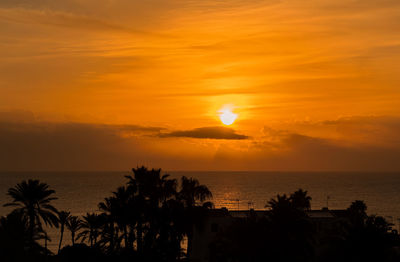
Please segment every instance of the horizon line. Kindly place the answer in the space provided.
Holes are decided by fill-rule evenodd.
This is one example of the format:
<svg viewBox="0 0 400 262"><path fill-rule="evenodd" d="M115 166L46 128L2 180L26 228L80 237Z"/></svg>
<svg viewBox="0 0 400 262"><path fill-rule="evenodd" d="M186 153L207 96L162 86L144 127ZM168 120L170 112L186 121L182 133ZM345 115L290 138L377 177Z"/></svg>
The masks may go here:
<svg viewBox="0 0 400 262"><path fill-rule="evenodd" d="M162 173L183 172L194 172L198 173L215 172L226 173L230 172L235 173L247 172L254 173L259 173L263 172L268 173L400 173L400 170L167 170L161 168ZM84 173L92 173L101 172L105 173L120 172L132 172L132 168L128 170L0 170L0 173L8 173L6 172L15 173L24 173L22 172L38 173L42 172L45 173L49 173L53 172L58 173L68 173L66 172L75 173L81 172ZM153 169L158 169L157 167ZM151 167L147 168L152 169Z"/></svg>

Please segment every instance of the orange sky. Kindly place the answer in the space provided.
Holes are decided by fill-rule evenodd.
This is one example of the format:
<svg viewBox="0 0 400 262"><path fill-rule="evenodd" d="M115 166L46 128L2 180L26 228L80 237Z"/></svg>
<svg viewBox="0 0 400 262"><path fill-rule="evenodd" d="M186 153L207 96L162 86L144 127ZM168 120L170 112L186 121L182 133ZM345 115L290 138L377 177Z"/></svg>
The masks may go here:
<svg viewBox="0 0 400 262"><path fill-rule="evenodd" d="M132 0L1 0L0 5L0 170L123 170L141 164L167 169L220 170L400 170L400 65L400 2L396 0L287 0L254 1ZM228 103L239 117L233 125L226 127L219 120L218 111Z"/></svg>

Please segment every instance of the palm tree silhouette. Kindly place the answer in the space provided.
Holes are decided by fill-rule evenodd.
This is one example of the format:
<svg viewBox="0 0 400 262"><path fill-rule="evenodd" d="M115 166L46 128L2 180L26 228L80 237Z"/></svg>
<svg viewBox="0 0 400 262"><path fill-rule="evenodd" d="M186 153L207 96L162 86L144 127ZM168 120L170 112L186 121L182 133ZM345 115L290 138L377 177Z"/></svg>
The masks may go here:
<svg viewBox="0 0 400 262"><path fill-rule="evenodd" d="M119 245L119 239L118 235L119 235L118 231L119 231L118 227L116 224L119 218L120 212L118 204L118 200L114 197L105 198L103 202L99 203L98 208L103 211L103 215L105 219L103 227L101 243L104 245L108 244L108 252L111 253L115 250L117 245Z"/></svg>
<svg viewBox="0 0 400 262"><path fill-rule="evenodd" d="M76 237L75 237L77 232L81 227L81 220L76 216L69 216L67 220L65 226L66 224L67 229L71 232L71 237L72 245L76 244L75 243Z"/></svg>
<svg viewBox="0 0 400 262"><path fill-rule="evenodd" d="M20 212L13 211L5 217L0 217L0 256L2 261L28 261L32 260L32 255L46 254L47 252L36 240L45 238L42 232L35 232L33 242L30 238L30 230L28 220L24 214Z"/></svg>
<svg viewBox="0 0 400 262"><path fill-rule="evenodd" d="M86 216L83 216L83 221L82 219L81 228L84 230L79 233L78 238L79 239L81 238L83 243L86 239L88 239L91 248L92 247L97 244L97 239L100 233L100 231L104 222L104 217L100 215L93 213L87 213Z"/></svg>
<svg viewBox="0 0 400 262"><path fill-rule="evenodd" d="M292 198L287 196L286 194L281 195L277 195L276 199L271 199L266 206L270 208L268 215L268 220L271 227L270 234L274 239L275 244L274 249L275 255L285 261L306 261L312 256L314 239L313 237L314 231L313 227L305 212L303 203L304 204L303 198L306 192L302 191L297 195L300 195L302 200L302 205L296 206Z"/></svg>
<svg viewBox="0 0 400 262"><path fill-rule="evenodd" d="M113 192L113 197L115 221L119 229L122 233L122 238L124 239L125 247L133 250L133 228L136 223L137 217L137 213L135 205L135 199L134 192L133 188L123 186L118 188L117 187L117 191ZM131 227L129 231L128 227Z"/></svg>
<svg viewBox="0 0 400 262"><path fill-rule="evenodd" d="M155 216L154 212L158 207L161 196L160 188L159 186L161 182L161 169L153 169L149 170L143 166L141 167L133 168L132 171L134 174L134 176L126 176L129 180L127 186L131 188L131 192L135 192L134 206L137 211L136 228L136 237L137 249L139 253L143 253L143 236L144 226L147 222L151 223L150 219ZM146 233L152 234L151 230L148 230L152 228L148 227L147 226L148 231L151 231Z"/></svg>
<svg viewBox="0 0 400 262"><path fill-rule="evenodd" d="M168 243L168 248L162 252L167 252L173 257L178 257L180 253L180 242L185 234L190 240L194 224L199 225L205 210L212 206L211 202L204 202L213 196L206 186L200 184L196 179L182 178L179 192L177 192L177 180L169 178L168 174L161 175L161 169L148 169L144 167L139 167L132 169L134 176L125 176L129 179L127 187L130 188L131 204L131 209L136 211L134 218L130 221L136 221L136 243L137 251L141 254L147 253L158 248L162 248L159 243ZM125 192L121 188L113 194L115 198L127 199ZM171 249L176 250L171 252Z"/></svg>
<svg viewBox="0 0 400 262"><path fill-rule="evenodd" d="M181 179L180 190L177 194L177 199L183 202L185 213L184 227L185 233L188 239L187 254L190 255L192 248L193 226L201 226L202 220L204 220L204 216L205 210L213 206L211 202L204 202L207 200L212 198L212 193L205 185L201 185L197 179L192 178L188 178L184 176Z"/></svg>
<svg viewBox="0 0 400 262"><path fill-rule="evenodd" d="M17 206L16 212L20 212L27 217L29 229L29 237L32 243L33 242L36 234L41 231L44 231L42 227L42 220L46 225L58 227L57 209L50 204L52 200L56 200L57 198L51 196L56 192L50 189L46 183L42 183L38 180L29 180L27 181L23 181L14 187L9 189L7 195L12 196L13 201L4 205L5 206Z"/></svg>
<svg viewBox="0 0 400 262"><path fill-rule="evenodd" d="M367 211L367 207L364 201L358 200L354 201L353 201L348 209L348 211L358 215L364 218L367 216L366 209Z"/></svg>
<svg viewBox="0 0 400 262"><path fill-rule="evenodd" d="M212 198L212 194L208 187L204 185L200 185L199 181L196 179L183 176L181 179L181 188L178 194L179 199L183 201L185 206L188 207L193 207L197 205L199 201L202 206L204 202L205 201Z"/></svg>
<svg viewBox="0 0 400 262"><path fill-rule="evenodd" d="M58 254L60 251L61 247L64 233L64 229L67 222L70 216L70 212L62 211L60 213L59 211L58 217L60 225L60 237L58 249Z"/></svg>
<svg viewBox="0 0 400 262"><path fill-rule="evenodd" d="M367 208L366 204L363 201L359 200L355 200L357 201L353 201L350 206L347 210L347 212L349 216L351 224L356 227L362 228L364 225L365 221L367 218Z"/></svg>
<svg viewBox="0 0 400 262"><path fill-rule="evenodd" d="M290 195L290 199L294 207L303 210L310 210L311 208L311 202L312 198L306 194L309 192L299 189Z"/></svg>

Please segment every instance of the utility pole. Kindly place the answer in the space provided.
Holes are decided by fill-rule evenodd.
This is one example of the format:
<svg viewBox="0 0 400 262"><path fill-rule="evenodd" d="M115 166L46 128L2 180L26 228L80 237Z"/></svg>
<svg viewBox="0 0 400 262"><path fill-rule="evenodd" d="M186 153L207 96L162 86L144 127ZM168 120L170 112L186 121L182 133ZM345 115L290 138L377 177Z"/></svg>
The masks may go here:
<svg viewBox="0 0 400 262"><path fill-rule="evenodd" d="M329 201L330 197L331 196L327 195L326 200L326 208L329 209Z"/></svg>

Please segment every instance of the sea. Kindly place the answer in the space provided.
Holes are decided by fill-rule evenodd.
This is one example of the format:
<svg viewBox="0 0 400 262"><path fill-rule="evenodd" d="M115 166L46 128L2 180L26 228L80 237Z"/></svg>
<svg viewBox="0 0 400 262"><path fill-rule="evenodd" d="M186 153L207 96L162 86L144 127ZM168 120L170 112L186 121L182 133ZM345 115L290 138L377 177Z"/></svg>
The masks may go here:
<svg viewBox="0 0 400 262"><path fill-rule="evenodd" d="M363 200L368 206L367 212L385 217L389 222L393 223L396 230L400 228L400 173L370 172L274 172L198 171L174 171L169 173L171 177L179 179L183 176L196 178L210 189L213 195L213 202L216 208L226 207L230 210L247 210L251 208L258 210L266 209L267 202L278 194L289 194L300 188L307 191L312 198L311 204L313 209L320 209L324 207L331 209L346 209L354 200ZM55 197L59 198L52 203L59 210L69 211L74 215L81 216L89 212L99 212L98 205L105 197L111 196L112 192L127 182L126 175L132 175L130 171L117 171L113 172L0 172L0 216L7 215L13 208L2 206L12 200L7 194L7 190L23 180L32 179L38 179L48 184L50 188L56 191ZM52 241L48 243L49 249L56 253L59 239L59 229L48 229L49 235ZM70 236L66 230L63 246L70 244Z"/></svg>

